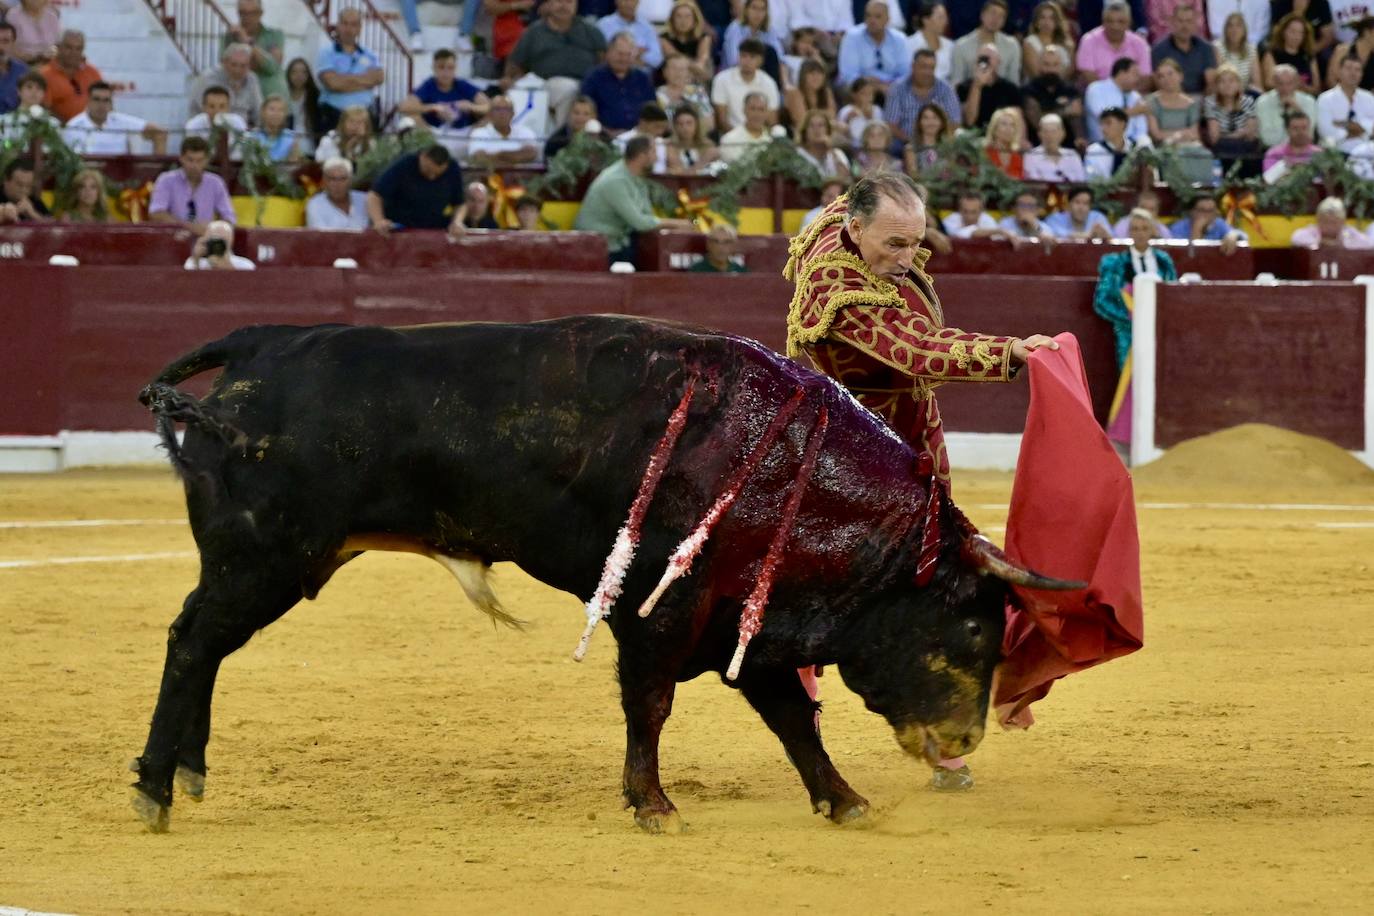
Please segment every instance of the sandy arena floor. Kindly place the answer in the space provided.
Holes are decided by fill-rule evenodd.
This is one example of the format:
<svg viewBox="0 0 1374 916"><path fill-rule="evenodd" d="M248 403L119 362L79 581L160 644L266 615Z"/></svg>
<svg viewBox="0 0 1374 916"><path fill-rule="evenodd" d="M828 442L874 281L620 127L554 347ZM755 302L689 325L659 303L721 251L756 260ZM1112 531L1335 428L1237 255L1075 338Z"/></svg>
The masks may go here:
<svg viewBox="0 0 1374 916"><path fill-rule="evenodd" d="M501 567L495 583L507 606L536 623L528 635L492 631L436 563L408 556L370 555L341 572L316 602L301 605L226 662L218 683L206 802L177 802L170 835L146 834L128 806L126 760L141 750L158 685L167 629L197 573L179 487L166 470L116 470L0 479L0 906L73 913L856 912L865 914L974 911L1090 913L1367 912L1374 887L1374 486L1334 485L1281 492L1246 481L1235 489L1139 484L1148 630L1145 651L1061 683L1036 709L1040 722L1029 733L992 733L972 759L978 788L964 796L937 796L880 719L867 713L833 674L822 681L827 743L843 775L876 806L870 829L840 829L811 814L801 783L756 714L712 677L682 687L664 738L663 781L691 827L684 837L645 837L618 806L624 731L612 674L614 643L603 631L584 665L568 659L582 626L578 601ZM955 494L977 522L1000 533L1011 477L960 474ZM1345 508L1225 508L1197 503L1321 503ZM159 521L77 527L28 524L70 519Z"/></svg>

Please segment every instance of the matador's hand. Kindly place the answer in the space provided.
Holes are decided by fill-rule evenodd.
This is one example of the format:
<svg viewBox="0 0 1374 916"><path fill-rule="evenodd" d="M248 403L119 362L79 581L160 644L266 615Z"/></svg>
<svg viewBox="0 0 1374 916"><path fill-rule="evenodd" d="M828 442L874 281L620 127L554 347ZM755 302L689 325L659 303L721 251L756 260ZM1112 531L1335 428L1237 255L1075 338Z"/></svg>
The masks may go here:
<svg viewBox="0 0 1374 916"><path fill-rule="evenodd" d="M1047 348L1053 350L1059 349L1059 344L1047 335L1035 334L1023 339L1015 339L1011 346L1011 356L1017 363L1025 363L1029 356L1030 351L1041 348Z"/></svg>

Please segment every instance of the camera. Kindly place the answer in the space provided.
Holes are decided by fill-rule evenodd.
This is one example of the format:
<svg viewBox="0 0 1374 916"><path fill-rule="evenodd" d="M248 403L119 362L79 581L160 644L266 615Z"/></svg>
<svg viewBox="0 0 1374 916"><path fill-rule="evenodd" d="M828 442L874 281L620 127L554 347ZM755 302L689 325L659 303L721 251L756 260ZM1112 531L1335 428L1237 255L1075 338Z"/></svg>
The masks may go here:
<svg viewBox="0 0 1374 916"><path fill-rule="evenodd" d="M206 241L204 248L206 257L223 257L227 251L227 244L224 239L214 238Z"/></svg>

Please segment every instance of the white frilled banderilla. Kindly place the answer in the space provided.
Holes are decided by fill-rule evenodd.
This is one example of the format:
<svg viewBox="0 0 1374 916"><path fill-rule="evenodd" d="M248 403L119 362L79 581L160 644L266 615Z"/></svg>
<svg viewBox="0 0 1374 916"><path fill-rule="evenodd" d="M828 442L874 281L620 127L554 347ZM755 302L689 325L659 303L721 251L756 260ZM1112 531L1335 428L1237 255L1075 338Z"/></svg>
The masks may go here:
<svg viewBox="0 0 1374 916"><path fill-rule="evenodd" d="M573 656L578 662L584 657L597 624L609 616L635 554L644 517L685 423L695 388L695 378L688 385L651 457L638 491L605 564L599 586L586 607L587 624ZM640 617L647 617L672 583L688 573L717 523L727 514L748 481L796 413L805 398L805 391L799 387L776 415L700 521L674 551L657 586L637 611ZM826 408L822 405L810 434L798 472L752 592L746 600L739 626L739 641L725 677L732 681L738 677L747 646L760 629L770 592L806 488L812 475L828 422Z"/></svg>

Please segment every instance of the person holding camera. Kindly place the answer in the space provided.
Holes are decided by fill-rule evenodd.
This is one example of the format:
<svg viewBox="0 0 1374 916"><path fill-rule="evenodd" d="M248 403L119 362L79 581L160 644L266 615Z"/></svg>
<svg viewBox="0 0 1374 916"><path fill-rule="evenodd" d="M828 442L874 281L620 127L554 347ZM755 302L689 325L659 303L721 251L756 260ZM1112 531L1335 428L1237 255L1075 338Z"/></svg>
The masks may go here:
<svg viewBox="0 0 1374 916"><path fill-rule="evenodd" d="M233 254L231 250L235 228L227 221L217 220L209 223L205 231L195 242L192 252L183 265L185 270L256 270L256 265L249 259Z"/></svg>
<svg viewBox="0 0 1374 916"><path fill-rule="evenodd" d="M957 94L962 106L964 127L986 128L995 112L1006 107L1020 107L1022 100L1021 91L1018 85L1000 75L1001 56L996 46L990 43L981 48L977 60L974 75L957 86Z"/></svg>

